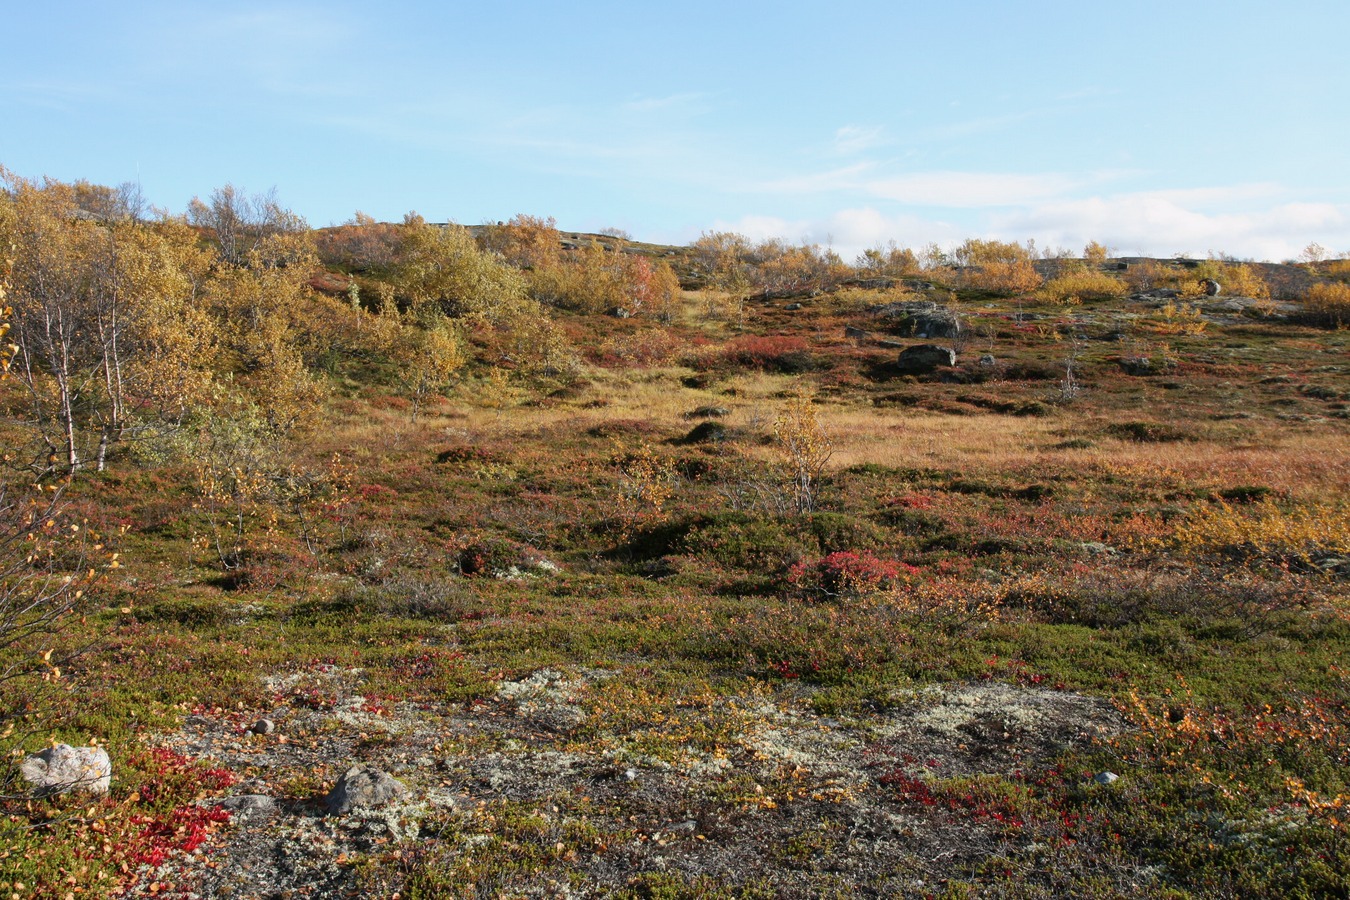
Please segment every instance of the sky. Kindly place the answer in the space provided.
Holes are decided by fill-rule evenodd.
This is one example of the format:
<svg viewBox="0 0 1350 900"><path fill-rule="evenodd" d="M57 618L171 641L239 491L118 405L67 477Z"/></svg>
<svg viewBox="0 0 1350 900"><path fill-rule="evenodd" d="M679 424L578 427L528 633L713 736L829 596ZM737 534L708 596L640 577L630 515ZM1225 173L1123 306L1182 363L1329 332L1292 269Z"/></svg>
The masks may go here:
<svg viewBox="0 0 1350 900"><path fill-rule="evenodd" d="M1272 261L1296 257L1312 241L1336 255L1350 255L1350 4L1344 0L1123 2L816 2L522 2L171 2L14 3L5 15L5 52L0 55L0 164L21 177L140 183L148 200L174 214L228 182L253 193L270 190L315 228L350 220L357 210L391 222L414 210L431 220L475 224L525 214L554 217L563 230L623 229L639 240L683 245L712 230L831 246L847 260L871 246L950 247L969 237L1036 242L1037 248L1075 251L1095 239L1122 255L1222 255Z"/></svg>

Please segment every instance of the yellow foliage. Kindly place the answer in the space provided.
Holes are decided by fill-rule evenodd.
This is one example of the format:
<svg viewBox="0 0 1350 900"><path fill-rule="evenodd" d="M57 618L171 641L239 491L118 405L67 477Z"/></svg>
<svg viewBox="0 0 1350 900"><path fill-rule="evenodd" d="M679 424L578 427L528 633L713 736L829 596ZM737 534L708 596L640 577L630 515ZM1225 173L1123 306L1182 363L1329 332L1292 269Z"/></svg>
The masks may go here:
<svg viewBox="0 0 1350 900"><path fill-rule="evenodd" d="M675 492L675 471L670 461L659 456L648 443L644 442L634 450L628 451L621 446L616 447L614 459L621 473L620 487L616 499L622 537L629 538L640 528L664 521L667 515L665 507Z"/></svg>
<svg viewBox="0 0 1350 900"><path fill-rule="evenodd" d="M1124 296L1129 290L1129 286L1120 278L1097 270L1085 268L1076 268L1058 275L1045 284L1041 290L1042 296L1049 301L1074 304L1086 300L1097 300Z"/></svg>
<svg viewBox="0 0 1350 900"><path fill-rule="evenodd" d="M993 293L1012 295L1029 293L1040 287L1044 280L1029 261L999 262L987 263L978 270L967 271L962 277L968 287Z"/></svg>
<svg viewBox="0 0 1350 900"><path fill-rule="evenodd" d="M1200 555L1220 553L1252 558L1305 561L1330 556L1350 556L1350 505L1321 503L1285 509L1268 500L1248 507L1237 507L1225 503L1204 507L1189 516L1177 529L1173 539L1176 546L1185 552Z"/></svg>
<svg viewBox="0 0 1350 900"><path fill-rule="evenodd" d="M465 359L458 337L450 323L442 318L425 327L410 323L398 329L390 344L390 355L397 366L397 378L407 393L411 404L410 417L415 423L422 406L428 398L447 383L451 375L464 365Z"/></svg>
<svg viewBox="0 0 1350 900"><path fill-rule="evenodd" d="M1350 326L1350 284L1340 283L1317 283L1310 288L1304 298L1305 307L1312 316L1325 323L1334 327L1343 327Z"/></svg>
<svg viewBox="0 0 1350 900"><path fill-rule="evenodd" d="M813 401L805 395L791 398L774 424L774 433L790 474L795 494L794 503L796 513L805 514L814 511L816 500L816 483L833 453L833 444L820 424Z"/></svg>
<svg viewBox="0 0 1350 900"><path fill-rule="evenodd" d="M1179 304L1169 301L1153 315L1143 321L1146 328L1158 334L1167 335L1198 335L1204 332L1208 324L1197 307L1184 303Z"/></svg>
<svg viewBox="0 0 1350 900"><path fill-rule="evenodd" d="M1089 264L1098 265L1105 262L1109 255L1109 249L1104 245L1094 240L1089 242L1084 248L1083 253L1084 258Z"/></svg>
<svg viewBox="0 0 1350 900"><path fill-rule="evenodd" d="M1220 284L1224 294L1232 296L1245 297L1260 300L1268 300L1270 296L1269 286L1263 277L1247 264L1228 264L1222 266L1220 274L1216 279Z"/></svg>

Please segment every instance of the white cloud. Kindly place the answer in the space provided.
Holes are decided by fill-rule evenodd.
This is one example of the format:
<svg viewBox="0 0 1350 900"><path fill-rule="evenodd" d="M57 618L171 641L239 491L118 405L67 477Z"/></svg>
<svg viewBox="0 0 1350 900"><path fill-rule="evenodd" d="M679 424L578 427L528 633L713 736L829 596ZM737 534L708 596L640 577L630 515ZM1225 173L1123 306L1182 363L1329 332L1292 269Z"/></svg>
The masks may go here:
<svg viewBox="0 0 1350 900"><path fill-rule="evenodd" d="M1318 202L1281 202L1269 186L1239 186L1188 191L1158 191L1023 203L1013 210L955 210L952 219L886 211L873 205L841 208L801 218L754 214L715 223L715 230L737 231L756 241L774 238L832 246L845 260L852 260L866 248L894 243L916 249L932 243L948 248L970 237L1023 242L1032 237L1041 247L1077 250L1092 240L1100 241L1123 255L1168 256L1181 253L1200 257L1212 252L1253 259L1276 261L1295 257L1312 240L1338 252L1350 247L1350 206ZM1226 207L1247 196L1272 201L1233 210ZM1207 201L1224 208L1218 210L1195 201Z"/></svg>
<svg viewBox="0 0 1350 900"><path fill-rule="evenodd" d="M887 215L872 207L842 209L830 214L814 218L789 219L764 215L747 215L735 220L718 220L711 230L737 232L756 242L774 238L831 247L847 261L851 261L868 248L886 245L893 240L897 245L918 248L932 241L944 246L956 243L971 235L953 223L911 215Z"/></svg>
<svg viewBox="0 0 1350 900"><path fill-rule="evenodd" d="M867 191L877 197L915 206L970 208L1022 205L1061 196L1083 183L1084 179L1056 173L1031 174L943 171L932 171L874 180L866 184Z"/></svg>
<svg viewBox="0 0 1350 900"><path fill-rule="evenodd" d="M1248 203L1242 210L1217 212L1187 200L1222 198L1226 204L1242 191L1226 195L1221 188L1211 192L1148 192L1058 201L993 216L988 223L996 234L1033 236L1045 245L1079 247L1095 239L1126 254L1154 255L1224 253L1244 258L1278 260L1293 257L1313 239L1329 247L1350 246L1350 209L1327 203L1269 203L1255 208Z"/></svg>

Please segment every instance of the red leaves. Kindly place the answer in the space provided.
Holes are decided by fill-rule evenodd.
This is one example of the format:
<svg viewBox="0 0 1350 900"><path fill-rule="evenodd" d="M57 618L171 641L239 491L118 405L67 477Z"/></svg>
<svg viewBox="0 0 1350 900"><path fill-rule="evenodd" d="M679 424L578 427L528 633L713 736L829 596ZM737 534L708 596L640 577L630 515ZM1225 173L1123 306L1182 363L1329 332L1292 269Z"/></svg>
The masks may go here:
<svg viewBox="0 0 1350 900"><path fill-rule="evenodd" d="M814 562L798 562L789 572L788 581L792 588L809 599L854 598L878 592L895 586L906 579L919 574L916 567L897 561L878 558L869 551L850 551L836 551Z"/></svg>

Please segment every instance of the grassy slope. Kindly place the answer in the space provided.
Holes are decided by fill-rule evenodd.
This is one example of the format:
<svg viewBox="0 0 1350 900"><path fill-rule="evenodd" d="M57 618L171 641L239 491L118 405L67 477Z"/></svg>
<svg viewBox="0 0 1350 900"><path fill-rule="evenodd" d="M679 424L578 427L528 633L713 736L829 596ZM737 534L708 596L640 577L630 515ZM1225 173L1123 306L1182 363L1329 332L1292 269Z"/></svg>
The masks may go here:
<svg viewBox="0 0 1350 900"><path fill-rule="evenodd" d="M568 674L602 669L622 676L592 685L583 703L590 724L547 746L616 760L671 760L747 744L747 721L726 711L749 696L869 733L909 686L988 679L1108 698L1121 704L1136 731L1021 772L976 778L875 769L865 789L873 805L940 829L964 823L988 840L938 866L906 856L853 868L849 840L786 766L760 772L753 787L728 774L709 778L696 803L737 822L775 796L771 862L762 878L608 867L610 848L639 838L624 823L644 810L625 794L588 806L567 793L565 831L540 826L538 809L484 794L476 822L436 820L413 863L395 864L384 846L351 860L370 891L465 891L471 881L521 895L559 878L638 896L884 892L1213 896L1269 890L1311 897L1346 891L1350 862L1341 810L1349 743L1345 581L1327 564L1346 548L1348 336L1248 316L1210 323L1201 334L1172 334L1155 311L1122 303L1064 310L964 297L970 336L957 371L938 378L899 375L883 324L865 310L878 297L855 291L805 301L752 304L733 317L711 316L695 293L674 325L580 317L563 322L590 367L576 384L509 391L472 377L416 426L385 388L335 374L329 424L303 445L304 464L323 471L338 453L351 474L342 502L315 513L314 553L286 511L242 570L223 577L193 538L203 532L185 471L137 469L127 461L76 486L73 500L94 524L127 523L124 571L83 625L100 643L43 712L55 739L107 743L122 773L108 807L57 826L58 850L36 859L31 836L6 831L9 860L30 884L58 868L107 887L121 858L98 850L97 821L122 822L166 764L143 749L194 712L244 724L263 714L323 705L325 667L362 669L361 695L453 717L498 702L497 686L549 667ZM771 437L787 396L810 390L833 452L813 516L776 516L755 503L782 490L781 455ZM837 551L909 571L840 585L818 561ZM341 771L293 769L267 773L281 795L305 799ZM691 409L725 406L724 440L686 444ZM1163 371L1143 378L1121 372L1119 357L1147 354ZM559 574L492 577L543 557L559 565ZM1108 768L1124 776L1116 786L1093 791L1081 775ZM1068 398L1062 380L1071 354L1082 393ZM670 495L658 510L641 490L658 482ZM524 751L464 743L456 754ZM844 596L819 601L805 587L826 585ZM847 324L873 333L864 341L844 337Z"/></svg>

